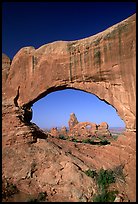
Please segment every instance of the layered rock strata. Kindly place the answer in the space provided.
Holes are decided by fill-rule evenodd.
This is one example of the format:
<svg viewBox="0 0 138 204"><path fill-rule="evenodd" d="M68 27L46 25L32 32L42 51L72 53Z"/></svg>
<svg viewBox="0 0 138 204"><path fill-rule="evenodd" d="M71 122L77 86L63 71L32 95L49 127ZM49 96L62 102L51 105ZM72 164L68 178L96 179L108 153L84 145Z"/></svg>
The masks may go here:
<svg viewBox="0 0 138 204"><path fill-rule="evenodd" d="M13 102L18 93L19 96L17 102L20 107L27 104L33 105L32 104L44 96L54 91L68 88L79 89L94 94L114 107L119 115L125 122L127 130L135 130L136 106L136 38L136 27L135 14L127 19L113 26L102 32L87 38L81 40L71 41L58 41L44 45L37 49L33 47L25 47L19 50L13 59L10 67L10 71L8 72L6 81L3 87L6 99L11 100L12 105L16 105Z"/></svg>
<svg viewBox="0 0 138 204"><path fill-rule="evenodd" d="M24 192L33 193L46 190L50 201L90 201L91 196L96 192L96 187L93 181L86 177L83 171L88 169L94 161L104 166L104 158L102 156L106 150L110 158L106 167L113 166L118 162L125 164L124 170L126 173L126 181L125 190L131 202L136 200L136 135L135 133L136 129L136 31L136 15L132 16L102 32L85 39L67 42L63 41L59 41L47 44L37 49L33 47L24 47L15 55L12 62L4 53L2 57L2 169L3 177L10 178L13 183L17 184L18 188ZM96 156L95 160L88 159L83 161L83 154L78 158L66 153L62 147L48 141L47 136L34 124L30 122L31 117L30 112L27 107L31 107L35 102L53 91L66 89L69 88L81 90L94 94L115 108L120 117L125 121L127 133L121 138L109 147L98 147L96 153L94 150ZM32 163L35 164L36 168L32 175ZM30 113L27 117L23 117L25 113ZM74 184L74 178L76 179Z"/></svg>

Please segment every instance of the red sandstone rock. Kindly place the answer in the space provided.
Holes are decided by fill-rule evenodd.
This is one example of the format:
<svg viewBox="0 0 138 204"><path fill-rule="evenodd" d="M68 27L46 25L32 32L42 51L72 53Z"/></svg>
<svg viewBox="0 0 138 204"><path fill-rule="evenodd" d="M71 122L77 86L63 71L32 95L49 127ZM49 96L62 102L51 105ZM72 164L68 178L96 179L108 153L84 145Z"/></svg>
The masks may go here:
<svg viewBox="0 0 138 204"><path fill-rule="evenodd" d="M88 122L78 122L78 124L77 124L70 130L68 134L72 137L73 137L80 140L84 139L88 139L87 138L92 136L96 134L95 133L97 130L96 124Z"/></svg>
<svg viewBox="0 0 138 204"><path fill-rule="evenodd" d="M9 57L3 53L2 54L2 83L4 84L6 81L8 77L10 67L11 63L11 61Z"/></svg>
<svg viewBox="0 0 138 204"><path fill-rule="evenodd" d="M97 132L97 136L105 136L106 138L110 138L111 136L111 134L108 128L108 124L106 122L102 122L99 126L98 124Z"/></svg>
<svg viewBox="0 0 138 204"><path fill-rule="evenodd" d="M59 137L59 135L62 136L70 137L81 141L85 139L92 138L94 136L104 136L108 138L112 135L111 134L108 128L108 124L105 122L103 122L99 125L94 124L96 123L86 122L78 122L76 115L73 113L72 113L68 122L69 126L69 130L68 132L66 127L63 127L59 130L56 129L58 128L52 128L50 132L51 136Z"/></svg>
<svg viewBox="0 0 138 204"><path fill-rule="evenodd" d="M108 124L106 122L102 122L98 127L98 131L99 130L103 129L101 130L107 130L108 128Z"/></svg>
<svg viewBox="0 0 138 204"><path fill-rule="evenodd" d="M77 123L78 125L78 121L74 113L71 113L70 116L70 118L68 122L69 126L69 130L72 130Z"/></svg>
<svg viewBox="0 0 138 204"><path fill-rule="evenodd" d="M56 128L51 128L50 133L53 137L54 136L58 137L59 133L58 128L57 130L57 126Z"/></svg>
<svg viewBox="0 0 138 204"><path fill-rule="evenodd" d="M69 123L70 126L68 134L69 137L77 139L81 141L85 139L92 138L94 136L104 136L108 138L112 135L111 134L109 130L108 129L108 124L105 122L103 122L99 125L94 124L96 123L86 122L78 122L77 118L76 118L75 114L72 114L70 118L68 123ZM77 124L75 124L76 122L77 120Z"/></svg>
<svg viewBox="0 0 138 204"><path fill-rule="evenodd" d="M121 163L125 164L124 170L126 174L126 184L122 184L119 190L123 188L131 201L136 201L136 134L132 131L136 131L136 33L136 14L127 19L94 36L80 40L69 42L60 41L47 44L37 49L30 47L24 47L15 55L11 64L9 58L4 55L2 57L2 172L4 177L9 178L16 184L20 190L33 194L43 191L47 191L49 201L53 202L56 201L78 201L82 200L89 201L97 189L93 180L86 176L83 171L92 168L98 168L102 167L107 168L115 166ZM20 120L22 106L27 104L31 105L44 96L54 91L69 88L82 90L94 94L114 107L115 107L119 115L125 122L128 133L110 146L98 147L93 147L88 144L87 145L81 144L76 146L64 143L65 141L50 137L46 140L47 136L34 126L25 123ZM35 161L36 168L32 174L32 164ZM42 133L43 137L39 137Z"/></svg>
<svg viewBox="0 0 138 204"><path fill-rule="evenodd" d="M79 89L94 94L114 107L115 107L119 115L125 122L127 130L135 130L136 106L136 45L136 33L135 14L127 19L113 26L102 32L88 38L80 40L68 42L60 41L55 42L44 45L37 49L30 47L23 47L14 57L11 64L10 69L6 83L3 87L6 95L7 99L13 100L17 94L18 87L20 86L18 102L19 106L29 103L33 103L45 95L53 91L61 89L70 88Z"/></svg>
<svg viewBox="0 0 138 204"><path fill-rule="evenodd" d="M67 136L67 129L64 125L60 130L60 134L62 135Z"/></svg>

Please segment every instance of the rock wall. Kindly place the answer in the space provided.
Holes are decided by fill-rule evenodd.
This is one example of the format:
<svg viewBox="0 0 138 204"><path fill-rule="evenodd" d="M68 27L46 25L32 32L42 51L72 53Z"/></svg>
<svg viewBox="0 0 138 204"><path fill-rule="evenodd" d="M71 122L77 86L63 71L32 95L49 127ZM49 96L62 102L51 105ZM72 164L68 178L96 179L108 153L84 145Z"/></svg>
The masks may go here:
<svg viewBox="0 0 138 204"><path fill-rule="evenodd" d="M127 135L116 144L110 147L114 151L112 157L117 156L120 161L124 161L126 165L125 169L127 173L127 192L131 201L135 201L136 193L136 184L135 180L136 176L136 140L135 136L136 126L135 122L136 120L136 14L127 19L115 25L100 33L85 39L73 41L59 41L44 45L37 49L33 47L24 47L15 55L12 61L4 54L2 56L2 172L4 176L12 179L14 183L18 183L18 186L30 190L38 191L38 185L43 190L49 188L51 192L53 183L43 184L40 171L34 180L26 176L33 158L40 166L44 163L44 167L41 168L47 176L47 171L51 173L50 183L53 173L53 169L51 163L57 154L61 163L63 160L64 153L61 149L61 156L58 148L56 153L54 144L37 140L37 137L47 138L38 127L28 121L22 121L23 111L32 106L37 101L48 94L57 90L61 90L69 88L81 90L94 94L109 104L113 106L126 125ZM82 176L81 184L76 188L80 193L80 186L84 186L86 180L82 172L73 171L73 180L78 174ZM66 155L65 162L69 159L71 167L72 163L72 158ZM77 201L80 199L70 194L73 201ZM103 161L101 153L98 154L99 162ZM65 193L57 189L59 196ZM68 168L63 167L66 170L64 175L68 175ZM59 161L55 159L57 166L59 165ZM117 145L119 152L115 151ZM43 154L46 150L50 153ZM49 166L44 162L49 161ZM58 187L58 181L54 185ZM67 195L70 191L67 187ZM81 193L85 190L81 188ZM116 162L114 158L112 163ZM105 151L106 146L102 150ZM39 161L40 158L44 161ZM65 185L62 186L65 190ZM44 151L41 150L40 145ZM107 151L108 154L112 152ZM53 182L56 181L54 177Z"/></svg>
<svg viewBox="0 0 138 204"><path fill-rule="evenodd" d="M32 104L44 96L54 91L62 89L70 88L82 90L94 94L114 107L119 115L125 122L127 130L135 130L136 106L136 14L113 26L102 32L90 37L81 40L71 41L58 41L44 45L37 49L33 47L24 47L15 55L12 61L8 77L4 86L4 91L8 100L13 104L14 99L17 95L18 87L20 87L19 91L18 104L20 106L28 103Z"/></svg>

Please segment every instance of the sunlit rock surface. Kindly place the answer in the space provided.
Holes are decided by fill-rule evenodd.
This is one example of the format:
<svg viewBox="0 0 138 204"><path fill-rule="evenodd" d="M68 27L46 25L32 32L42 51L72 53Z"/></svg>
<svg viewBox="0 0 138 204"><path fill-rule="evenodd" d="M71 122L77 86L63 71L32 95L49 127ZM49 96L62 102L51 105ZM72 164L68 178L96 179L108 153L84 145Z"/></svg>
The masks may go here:
<svg viewBox="0 0 138 204"><path fill-rule="evenodd" d="M2 172L4 177L10 178L13 183L17 184L18 188L23 191L29 193L38 193L38 191L47 191L49 201L89 201L97 189L93 180L86 176L83 171L92 168L110 168L120 164L124 164L124 170L126 177L126 183L118 185L119 191L124 191L127 195L130 201L136 201L136 125L135 123L136 119L136 14L113 26L102 32L88 38L69 42L59 41L47 44L37 49L33 47L24 47L15 55L12 61L4 54L2 56ZM99 147L95 147L85 144L80 144L76 150L72 143L67 145L64 140L60 145L58 139L54 138L52 140L34 124L27 121L21 121L23 115L22 108L26 109L39 99L56 90L60 90L70 88L82 90L94 94L114 107L125 123L127 132L121 137L110 145ZM34 163L35 169L31 170Z"/></svg>

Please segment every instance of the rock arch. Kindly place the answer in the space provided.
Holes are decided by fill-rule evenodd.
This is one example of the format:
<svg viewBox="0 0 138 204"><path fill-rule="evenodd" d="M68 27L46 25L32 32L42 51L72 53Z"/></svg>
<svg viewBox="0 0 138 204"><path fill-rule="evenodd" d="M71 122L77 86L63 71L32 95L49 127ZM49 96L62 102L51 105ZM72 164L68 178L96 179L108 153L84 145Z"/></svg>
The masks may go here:
<svg viewBox="0 0 138 204"><path fill-rule="evenodd" d="M125 122L127 130L135 131L135 109L136 105L135 101L136 97L136 85L135 81L136 59L136 50L135 46L136 38L135 14L127 19L115 25L100 33L85 39L73 41L59 41L44 45L37 49L33 47L24 47L16 54L12 61L4 89L7 98L11 100L16 97L18 88L20 85L20 91L18 101L19 106L30 103L33 103L45 95L53 91L68 88L79 89L94 94L114 107L117 111L119 115Z"/></svg>
<svg viewBox="0 0 138 204"><path fill-rule="evenodd" d="M59 98L62 96L62 90L65 96L66 97L65 93L70 94L70 98L71 96L70 92L71 93L73 92L77 94L77 92L80 92L82 95L83 98L88 92L80 90L81 89L70 88L64 87L64 86L62 87L58 87L57 90L59 91L54 90L50 92L50 93L52 92L53 96L56 96L56 92L57 92L61 93L59 94ZM114 113L116 116L117 117L118 113L117 115L117 110L106 101L104 100L99 99L97 96L91 93L89 93L89 96L93 97L92 96L96 97L97 102L101 103L102 105L102 100L104 105L103 108L104 109L108 108L107 109L107 110L111 108ZM40 98L35 101L36 104L38 103L39 104L39 100L41 101L42 98L44 104L45 101L47 103L49 101L47 96L48 94L48 92L44 93L40 96L39 96ZM35 115L35 117L37 117L36 116L35 109L36 111L36 112L40 110L36 108L38 106L40 105L38 105L36 105L36 107L35 106L34 102L32 103L31 101L31 104L33 104L32 110L33 110L33 115ZM56 111L56 107L57 102L55 101L52 106L53 106L53 108L51 107L49 108L55 109L55 111ZM122 124L125 129L125 124L123 120L119 117L118 117L122 123ZM60 102L60 99L58 100L58 104L59 102L63 105L65 102L66 104L66 99L63 103L63 101ZM74 103L74 99L72 98L68 99L72 101L69 102ZM94 107L89 104L90 105L89 108L91 108L93 110ZM68 114L68 118L69 116L69 115L72 111L71 109L69 114L69 111ZM35 122L36 118L34 120L34 118L33 117L32 121ZM83 101L82 103L83 99L81 102L83 108ZM38 127L40 125L41 127L40 123L38 123ZM39 118L37 118L37 121L39 121ZM54 113L53 118L54 116L56 112ZM60 108L62 109L60 106L58 109ZM79 114L77 113L75 112L75 114ZM76 100L75 104L77 102ZM98 109L98 108L99 107L95 108ZM41 115L40 112L39 115ZM82 119L80 120L85 120L83 119ZM46 124L44 125L49 125L47 124ZM48 110L47 107L46 109ZM42 121L42 118L41 119Z"/></svg>
<svg viewBox="0 0 138 204"><path fill-rule="evenodd" d="M136 191L136 167L136 142L135 138L136 124L135 125L136 117L136 13L134 15L102 32L90 37L84 39L73 41L59 41L44 45L37 49L33 47L24 47L15 55L12 61L4 54L2 56L2 125L3 165L2 163L4 175L8 176L18 181L22 178L26 178L24 171L24 165L20 166L22 170L16 179L15 172L19 170L12 168L11 163L18 166L18 162L22 158L22 154L26 154L26 161L33 156L27 151L31 151L30 146L26 146L31 139L35 128L36 131L34 137L39 135L40 131L34 126L24 124L19 118L23 107L29 107L35 102L46 95L54 91L69 88L81 90L94 94L114 107L125 123L127 131L132 131L127 133L128 139L124 138L118 142L118 147L114 146L114 151L118 150L115 155L122 161L125 161L126 165L125 169L128 174L127 182L129 187L127 192L130 196L132 201L135 201ZM46 135L41 132L40 136L43 138ZM8 150L11 154L9 157ZM23 148L19 148L21 144ZM25 140L25 145L23 145ZM15 147L15 152L13 153Z"/></svg>

